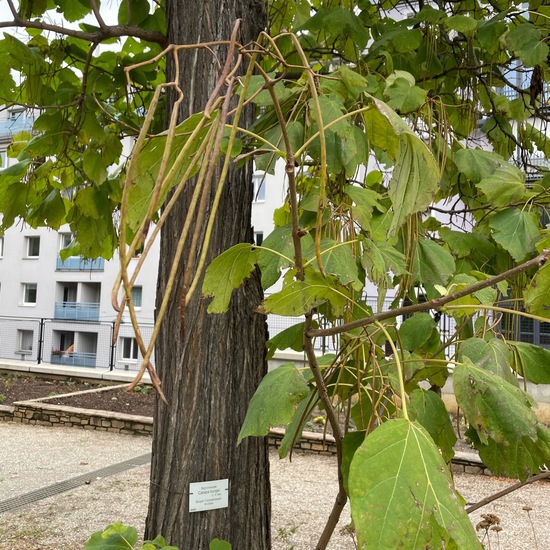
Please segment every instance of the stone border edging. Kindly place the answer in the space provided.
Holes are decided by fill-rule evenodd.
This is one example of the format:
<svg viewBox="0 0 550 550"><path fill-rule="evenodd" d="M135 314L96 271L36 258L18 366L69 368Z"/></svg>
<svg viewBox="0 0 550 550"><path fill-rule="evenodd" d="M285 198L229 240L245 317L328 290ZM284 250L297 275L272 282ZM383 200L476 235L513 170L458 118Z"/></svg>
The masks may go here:
<svg viewBox="0 0 550 550"><path fill-rule="evenodd" d="M12 405L0 405L0 421L10 421L24 424L56 427L60 426L119 433L129 435L152 436L154 418L130 414L79 408L46 403L44 401L61 396L49 396L47 397L17 402ZM293 452L310 453L327 456L336 456L336 447L333 435L310 432L303 432L301 437L294 445ZM452 468L454 472L474 474L492 475L475 453L457 452L452 461ZM268 435L269 445L278 449L285 434L285 430L281 428L272 428ZM114 386L64 394L64 397L121 387Z"/></svg>

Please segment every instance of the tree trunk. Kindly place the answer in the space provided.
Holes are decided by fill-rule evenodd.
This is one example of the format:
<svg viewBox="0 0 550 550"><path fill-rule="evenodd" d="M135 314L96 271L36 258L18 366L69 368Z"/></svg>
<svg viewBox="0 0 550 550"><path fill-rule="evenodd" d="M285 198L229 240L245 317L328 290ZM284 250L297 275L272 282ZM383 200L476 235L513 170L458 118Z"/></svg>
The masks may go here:
<svg viewBox="0 0 550 550"><path fill-rule="evenodd" d="M169 543L184 550L207 550L211 540L216 537L230 541L235 549L270 549L270 501L268 452L266 439L248 438L238 446L236 442L250 399L266 371L265 349L266 329L265 318L253 312L262 296L258 275L253 277L234 294L227 314L206 314L207 302L198 291L184 311L180 310L181 287L176 294L166 316L156 348L156 364L169 405L157 400L154 425L150 496L145 536L150 539L161 533ZM169 43L186 44L230 38L235 21L241 17L244 21L240 42L256 38L265 23L264 0L232 0L204 1L166 0ZM231 173L223 194L209 252L209 261L236 243L252 241L251 215L252 189L251 166ZM227 51L226 47L215 49L221 64L215 63L211 52L193 50L180 57L180 85L185 97L181 117L202 110L216 82ZM192 186L188 185L161 236L161 255L157 296L162 297L192 192ZM222 509L189 513L189 483L219 479L229 479L229 506ZM169 78L174 69L169 61ZM201 255L201 245L194 256Z"/></svg>

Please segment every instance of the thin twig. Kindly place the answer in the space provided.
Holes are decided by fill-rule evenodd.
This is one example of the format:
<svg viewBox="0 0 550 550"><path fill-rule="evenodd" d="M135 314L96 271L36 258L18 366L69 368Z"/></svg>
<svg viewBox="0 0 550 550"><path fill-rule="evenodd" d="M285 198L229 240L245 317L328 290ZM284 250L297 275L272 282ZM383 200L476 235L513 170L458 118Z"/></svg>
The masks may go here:
<svg viewBox="0 0 550 550"><path fill-rule="evenodd" d="M550 471L547 471L540 474L533 476L522 482L518 482L514 484L509 487L498 492L485 498L478 502L466 508L466 513L469 514L480 508L485 506L490 503L501 498L506 495L511 493L517 490L526 485L542 480L546 479L550 479Z"/></svg>

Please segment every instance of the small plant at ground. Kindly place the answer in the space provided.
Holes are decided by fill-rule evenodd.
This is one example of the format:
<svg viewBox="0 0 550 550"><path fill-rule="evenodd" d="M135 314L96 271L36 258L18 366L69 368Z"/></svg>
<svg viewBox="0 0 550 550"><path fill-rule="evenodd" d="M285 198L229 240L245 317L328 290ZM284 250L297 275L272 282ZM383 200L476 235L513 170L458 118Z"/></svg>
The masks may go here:
<svg viewBox="0 0 550 550"><path fill-rule="evenodd" d="M278 538L287 545L291 542L290 539L293 535L295 535L299 527L295 525L288 529L284 527L278 529ZM294 550L296 546L290 545L288 550Z"/></svg>
<svg viewBox="0 0 550 550"><path fill-rule="evenodd" d="M138 548L138 537L137 530L133 527L125 525L120 522L114 522L106 527L103 531L95 532L85 544L84 550L133 550ZM180 550L174 546L167 545L163 536L159 535L154 540L144 541L143 546L139 546L139 550ZM218 539L214 539L209 546L209 550L231 550L232 546L229 542Z"/></svg>
<svg viewBox="0 0 550 550"><path fill-rule="evenodd" d="M149 395L153 389L153 387L149 385L139 385L134 388L134 392L140 393L143 395Z"/></svg>
<svg viewBox="0 0 550 550"><path fill-rule="evenodd" d="M1 404L6 400L6 396L4 394L0 394L0 404Z"/></svg>

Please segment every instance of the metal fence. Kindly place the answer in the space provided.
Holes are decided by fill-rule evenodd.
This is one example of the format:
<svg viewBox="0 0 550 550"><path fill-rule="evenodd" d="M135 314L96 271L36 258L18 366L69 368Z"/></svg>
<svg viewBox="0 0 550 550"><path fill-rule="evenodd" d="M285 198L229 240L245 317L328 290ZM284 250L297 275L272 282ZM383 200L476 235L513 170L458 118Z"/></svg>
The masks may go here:
<svg viewBox="0 0 550 550"><path fill-rule="evenodd" d="M96 368L130 370L138 370L141 358L132 326L124 323L120 326L117 337L114 337L115 322L81 322L70 320L44 318L40 319L7 317L0 317L0 358L64 366L73 366L87 368ZM152 324L141 324L139 328L147 345L154 330Z"/></svg>
<svg viewBox="0 0 550 550"><path fill-rule="evenodd" d="M128 323L122 323L114 339L114 322L79 321L70 319L0 317L0 358L64 366L134 371L140 367L142 357L136 342L133 327ZM272 337L293 326L304 321L304 317L288 317L276 315L268 315L267 319L269 336ZM337 351L339 346L339 336L318 337L314 342L316 350L325 353ZM451 336L454 330L454 319L442 315L439 324L440 332L444 338ZM141 324L139 328L147 346L153 331L153 324ZM367 299L367 304L376 312L377 299ZM391 301L385 300L383 310L389 309ZM396 323L400 323L403 319L397 318ZM455 350L447 350L451 353Z"/></svg>

